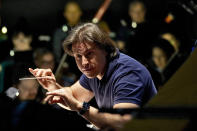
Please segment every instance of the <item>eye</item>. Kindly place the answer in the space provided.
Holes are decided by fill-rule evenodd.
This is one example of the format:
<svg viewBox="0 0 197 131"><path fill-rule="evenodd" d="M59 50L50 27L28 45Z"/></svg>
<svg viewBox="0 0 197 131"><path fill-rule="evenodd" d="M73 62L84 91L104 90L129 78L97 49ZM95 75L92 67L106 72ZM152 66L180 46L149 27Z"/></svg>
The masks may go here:
<svg viewBox="0 0 197 131"><path fill-rule="evenodd" d="M88 52L86 55L87 58L90 58L92 56L93 52Z"/></svg>
<svg viewBox="0 0 197 131"><path fill-rule="evenodd" d="M81 59L82 56L80 54L76 54L75 58L77 59Z"/></svg>

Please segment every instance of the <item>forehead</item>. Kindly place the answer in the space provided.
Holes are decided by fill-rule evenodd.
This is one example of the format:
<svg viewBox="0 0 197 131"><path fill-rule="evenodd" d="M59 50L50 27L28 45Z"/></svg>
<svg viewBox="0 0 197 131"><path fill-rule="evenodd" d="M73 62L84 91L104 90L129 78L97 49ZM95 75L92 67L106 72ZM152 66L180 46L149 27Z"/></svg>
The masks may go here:
<svg viewBox="0 0 197 131"><path fill-rule="evenodd" d="M130 7L130 11L132 11L138 9L143 10L144 8L143 3L133 3L135 4L131 4Z"/></svg>
<svg viewBox="0 0 197 131"><path fill-rule="evenodd" d="M34 88L39 86L36 80L23 80L25 81L21 81L20 86L22 86L24 88Z"/></svg>
<svg viewBox="0 0 197 131"><path fill-rule="evenodd" d="M164 50L158 47L154 47L153 50L154 53L161 54L165 54Z"/></svg>
<svg viewBox="0 0 197 131"><path fill-rule="evenodd" d="M25 38L26 37L23 32L20 32L13 37L14 38L16 39L17 38Z"/></svg>
<svg viewBox="0 0 197 131"><path fill-rule="evenodd" d="M44 59L53 59L53 54L49 53L45 54L41 57Z"/></svg>
<svg viewBox="0 0 197 131"><path fill-rule="evenodd" d="M65 7L65 11L72 10L80 10L78 5L75 3L68 3Z"/></svg>
<svg viewBox="0 0 197 131"><path fill-rule="evenodd" d="M89 50L91 50L95 49L96 45L97 44L91 43L77 43L72 45L72 50L74 54L77 53L83 54L84 53Z"/></svg>

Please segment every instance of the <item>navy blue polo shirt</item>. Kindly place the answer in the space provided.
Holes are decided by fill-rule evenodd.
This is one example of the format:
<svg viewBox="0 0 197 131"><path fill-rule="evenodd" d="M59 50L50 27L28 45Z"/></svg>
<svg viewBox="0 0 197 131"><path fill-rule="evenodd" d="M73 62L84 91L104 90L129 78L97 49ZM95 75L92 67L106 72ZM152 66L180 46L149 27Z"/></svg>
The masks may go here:
<svg viewBox="0 0 197 131"><path fill-rule="evenodd" d="M142 106L155 95L156 95L157 92L150 74L146 68L144 66L134 59L118 51L117 55L113 59L108 62L107 69L102 79L100 80L97 78L87 78L83 73L80 78L79 82L84 88L89 90L93 92L99 108L113 108L114 105L120 103L133 103Z"/></svg>

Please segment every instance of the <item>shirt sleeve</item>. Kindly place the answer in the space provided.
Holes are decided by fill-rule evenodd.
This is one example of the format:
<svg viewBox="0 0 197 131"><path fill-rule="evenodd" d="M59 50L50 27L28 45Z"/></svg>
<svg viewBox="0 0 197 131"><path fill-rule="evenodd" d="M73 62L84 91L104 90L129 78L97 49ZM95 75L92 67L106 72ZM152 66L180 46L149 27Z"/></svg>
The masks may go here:
<svg viewBox="0 0 197 131"><path fill-rule="evenodd" d="M82 74L79 80L80 85L86 89L90 90L91 92L92 90L90 87L88 78L83 74Z"/></svg>
<svg viewBox="0 0 197 131"><path fill-rule="evenodd" d="M136 104L140 106L141 106L142 102L142 100L144 92L144 87L142 79L140 77L137 72L128 72L124 74L117 78L117 81L114 87L114 104L123 103L131 103Z"/></svg>

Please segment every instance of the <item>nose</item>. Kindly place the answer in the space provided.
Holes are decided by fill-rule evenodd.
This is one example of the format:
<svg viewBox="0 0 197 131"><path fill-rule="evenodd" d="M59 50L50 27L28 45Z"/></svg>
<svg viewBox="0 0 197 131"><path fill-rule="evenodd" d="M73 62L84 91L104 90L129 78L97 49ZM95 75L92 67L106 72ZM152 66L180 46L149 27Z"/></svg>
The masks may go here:
<svg viewBox="0 0 197 131"><path fill-rule="evenodd" d="M88 63L89 63L87 58L84 56L82 56L82 64L84 67L88 65Z"/></svg>

